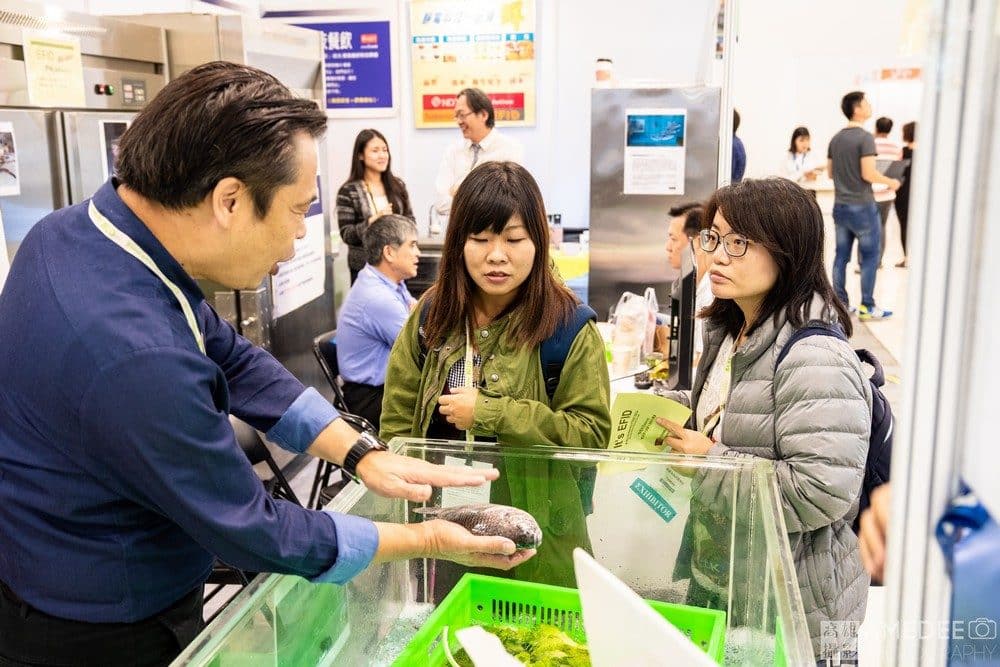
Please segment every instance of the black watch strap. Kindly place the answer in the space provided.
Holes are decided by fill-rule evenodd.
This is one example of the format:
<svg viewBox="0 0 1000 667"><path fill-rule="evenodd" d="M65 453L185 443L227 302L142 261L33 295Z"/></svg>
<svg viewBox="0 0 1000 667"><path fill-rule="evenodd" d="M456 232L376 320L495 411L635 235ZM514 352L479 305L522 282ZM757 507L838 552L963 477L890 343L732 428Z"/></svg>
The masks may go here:
<svg viewBox="0 0 1000 667"><path fill-rule="evenodd" d="M389 448L377 438L368 433L362 432L358 439L348 452L345 458L342 468L343 473L350 479L358 483L360 483L357 473L357 467L362 458L373 451L385 451Z"/></svg>

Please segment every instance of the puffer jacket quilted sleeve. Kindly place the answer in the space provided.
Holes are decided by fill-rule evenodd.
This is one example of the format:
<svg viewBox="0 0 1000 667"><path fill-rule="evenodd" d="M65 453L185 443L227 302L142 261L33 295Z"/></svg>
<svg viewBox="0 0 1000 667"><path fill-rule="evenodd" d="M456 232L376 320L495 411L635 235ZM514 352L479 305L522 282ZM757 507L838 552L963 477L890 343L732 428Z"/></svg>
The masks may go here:
<svg viewBox="0 0 1000 667"><path fill-rule="evenodd" d="M777 449L776 474L784 501L786 526L790 532L806 532L827 526L848 515L859 497L867 454L871 415L871 391L860 371L855 353L847 344L830 337L812 337L796 342L774 375L776 445Z"/></svg>
<svg viewBox="0 0 1000 667"><path fill-rule="evenodd" d="M829 525L853 513L860 493L868 447L871 413L871 392L855 354L848 344L830 337L811 337L795 344L773 376L772 395L759 402L764 406L773 400L774 451L763 454L766 458L774 457L775 471L784 504L786 525L790 533L808 532ZM756 454L731 448L724 444L717 444L710 450L710 455L749 456ZM726 441L746 443L741 436L742 428L726 429ZM737 397L736 405L730 404L730 412L741 412L739 404L756 403L751 395ZM773 364L777 350L764 361Z"/></svg>

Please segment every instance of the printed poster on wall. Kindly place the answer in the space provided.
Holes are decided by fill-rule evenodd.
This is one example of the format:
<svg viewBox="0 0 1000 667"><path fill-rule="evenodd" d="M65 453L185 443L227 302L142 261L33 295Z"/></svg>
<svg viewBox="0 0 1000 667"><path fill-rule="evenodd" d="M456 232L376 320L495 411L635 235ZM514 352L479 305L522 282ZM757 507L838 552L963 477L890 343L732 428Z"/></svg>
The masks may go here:
<svg viewBox="0 0 1000 667"><path fill-rule="evenodd" d="M453 127L455 96L461 89L473 87L482 89L492 100L498 125L530 126L535 124L536 95L535 22L535 0L458 1L454 0L413 0L410 11L411 34L410 39L414 96L414 115L416 128Z"/></svg>
<svg viewBox="0 0 1000 667"><path fill-rule="evenodd" d="M318 199L310 208L305 219L306 232L304 238L296 240L294 245L295 253L293 259L279 264L278 274L271 277L272 315L277 318L287 314L323 295L325 288L325 241L322 199Z"/></svg>
<svg viewBox="0 0 1000 667"><path fill-rule="evenodd" d="M627 118L624 154L624 194L659 195L684 195L686 109L626 109Z"/></svg>
<svg viewBox="0 0 1000 667"><path fill-rule="evenodd" d="M85 96L80 39L69 36L23 31L23 47L28 96L32 105L78 107L85 106Z"/></svg>
<svg viewBox="0 0 1000 667"><path fill-rule="evenodd" d="M20 178L14 130L12 122L0 122L0 196L15 196L20 194Z"/></svg>
<svg viewBox="0 0 1000 667"><path fill-rule="evenodd" d="M325 85L327 110L364 110L394 111L391 56L390 21L376 21L297 24L301 27L322 31L323 35ZM386 115L382 113L365 115Z"/></svg>

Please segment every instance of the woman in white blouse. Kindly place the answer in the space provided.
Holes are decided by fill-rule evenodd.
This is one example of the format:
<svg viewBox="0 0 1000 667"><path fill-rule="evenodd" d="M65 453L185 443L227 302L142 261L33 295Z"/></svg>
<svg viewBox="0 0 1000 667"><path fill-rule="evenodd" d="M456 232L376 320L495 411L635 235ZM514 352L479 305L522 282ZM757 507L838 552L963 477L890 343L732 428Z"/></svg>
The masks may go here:
<svg viewBox="0 0 1000 667"><path fill-rule="evenodd" d="M799 126L793 132L789 147L782 165L781 175L797 183L814 180L822 172L823 168L811 153L811 140L808 128Z"/></svg>

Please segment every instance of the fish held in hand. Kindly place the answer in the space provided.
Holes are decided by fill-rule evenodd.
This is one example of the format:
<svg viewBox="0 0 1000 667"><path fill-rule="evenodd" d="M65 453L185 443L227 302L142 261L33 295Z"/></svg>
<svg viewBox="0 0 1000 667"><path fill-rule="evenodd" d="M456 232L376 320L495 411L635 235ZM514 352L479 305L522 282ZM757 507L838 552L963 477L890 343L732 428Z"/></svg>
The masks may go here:
<svg viewBox="0 0 1000 667"><path fill-rule="evenodd" d="M520 509L500 504L470 504L445 508L439 507L417 508L414 512L430 517L442 519L461 525L476 536L498 536L507 538L513 541L519 550L539 547L542 541L542 530L532 515Z"/></svg>

